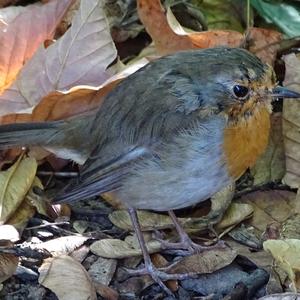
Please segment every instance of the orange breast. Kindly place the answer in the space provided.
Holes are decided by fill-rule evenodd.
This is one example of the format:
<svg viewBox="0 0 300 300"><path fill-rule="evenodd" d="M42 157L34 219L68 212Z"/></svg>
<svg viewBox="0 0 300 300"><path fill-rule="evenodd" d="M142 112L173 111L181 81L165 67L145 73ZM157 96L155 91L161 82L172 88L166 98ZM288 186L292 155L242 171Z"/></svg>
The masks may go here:
<svg viewBox="0 0 300 300"><path fill-rule="evenodd" d="M237 123L226 128L224 134L224 147L225 155L230 175L237 180L246 170L246 169L254 165L257 159L265 150L268 142L270 127L270 114L267 108L265 107L256 110L252 116L242 120Z"/></svg>

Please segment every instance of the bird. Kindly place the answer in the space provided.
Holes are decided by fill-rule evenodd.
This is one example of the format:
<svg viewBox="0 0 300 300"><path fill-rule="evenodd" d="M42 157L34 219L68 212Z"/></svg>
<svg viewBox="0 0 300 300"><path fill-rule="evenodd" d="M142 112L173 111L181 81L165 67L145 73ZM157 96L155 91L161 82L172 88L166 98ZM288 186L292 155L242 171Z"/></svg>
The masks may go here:
<svg viewBox="0 0 300 300"><path fill-rule="evenodd" d="M196 247L181 226L173 211L203 202L237 180L257 159L264 151L268 143L270 128L270 115L272 111L272 100L280 97L299 98L300 94L279 86L273 69L247 50L238 48L219 47L184 51L162 57L150 63L129 76L117 85L111 92L107 94L98 110L91 114L70 118L66 120L0 125L0 150L20 146L42 146L55 152L58 156L71 158L81 163L80 177L69 184L54 200L58 202L71 202L113 191L127 208L143 254L144 267L139 274L149 274L167 294L172 294L163 282L173 276L154 267L149 256L137 216L136 210L168 211L182 242Z"/></svg>

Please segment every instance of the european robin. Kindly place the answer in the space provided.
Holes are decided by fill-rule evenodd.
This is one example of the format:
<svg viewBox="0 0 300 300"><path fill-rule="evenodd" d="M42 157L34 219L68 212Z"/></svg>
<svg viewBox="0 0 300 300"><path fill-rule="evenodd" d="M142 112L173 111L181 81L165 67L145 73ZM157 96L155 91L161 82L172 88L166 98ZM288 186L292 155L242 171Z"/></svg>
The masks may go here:
<svg viewBox="0 0 300 300"><path fill-rule="evenodd" d="M261 62L257 57L243 49L231 48L209 48L211 49L186 51L164 57L150 63L118 84L116 88L108 94L98 111L94 115L76 117L68 120L41 123L0 125L0 148L35 145L46 146L62 156L68 155L77 161L84 162L81 170L80 179L70 185L56 200L61 201L73 201L90 197L113 190L127 207L144 256L145 269L140 272L148 273L166 292L170 292L162 281L173 277L156 269L152 264L143 240L135 209L147 209L157 211L169 211L182 240L194 245L187 237L171 210L187 207L207 199L239 178L247 168L251 167L267 146L270 127L271 100L275 97L298 98L300 94L276 86L275 74L271 67Z"/></svg>

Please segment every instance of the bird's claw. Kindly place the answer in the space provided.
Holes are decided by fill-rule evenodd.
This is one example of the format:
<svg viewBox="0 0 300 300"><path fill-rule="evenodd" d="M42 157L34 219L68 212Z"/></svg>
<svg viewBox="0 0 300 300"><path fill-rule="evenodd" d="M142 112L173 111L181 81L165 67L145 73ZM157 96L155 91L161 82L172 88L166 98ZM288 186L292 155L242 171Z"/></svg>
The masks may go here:
<svg viewBox="0 0 300 300"><path fill-rule="evenodd" d="M193 273L171 274L166 272L167 268L156 268L152 263L151 265L147 265L144 267L140 269L132 269L124 268L130 277L136 276L149 275L153 280L156 283L170 296L174 296L174 295L170 290L164 283L164 281L173 280L184 280L192 277L192 278L196 276L198 274Z"/></svg>

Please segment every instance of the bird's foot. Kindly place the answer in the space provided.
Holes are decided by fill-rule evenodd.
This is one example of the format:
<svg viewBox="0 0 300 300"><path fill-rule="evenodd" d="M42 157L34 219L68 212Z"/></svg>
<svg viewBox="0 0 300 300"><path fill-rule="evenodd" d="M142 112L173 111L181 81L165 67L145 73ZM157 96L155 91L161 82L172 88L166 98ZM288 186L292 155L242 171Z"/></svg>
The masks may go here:
<svg viewBox="0 0 300 300"><path fill-rule="evenodd" d="M169 288L165 285L164 281L173 280L182 280L197 276L195 275L198 275L194 273L170 274L166 272L167 268L157 268L151 263L147 264L145 264L144 268L139 269L129 269L125 268L130 277L135 276L150 275L153 280L156 283L164 290L164 292L171 296L175 296L174 295Z"/></svg>
<svg viewBox="0 0 300 300"><path fill-rule="evenodd" d="M161 244L163 250L175 250L174 253L178 252L178 254L183 255L190 255L200 253L204 251L206 251L225 247L225 243L224 242L220 240L216 243L214 245L206 246L195 243L189 236L186 234L180 236L180 241L178 242L170 242L157 237L156 238Z"/></svg>

